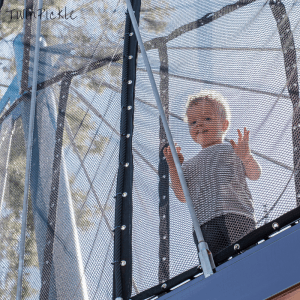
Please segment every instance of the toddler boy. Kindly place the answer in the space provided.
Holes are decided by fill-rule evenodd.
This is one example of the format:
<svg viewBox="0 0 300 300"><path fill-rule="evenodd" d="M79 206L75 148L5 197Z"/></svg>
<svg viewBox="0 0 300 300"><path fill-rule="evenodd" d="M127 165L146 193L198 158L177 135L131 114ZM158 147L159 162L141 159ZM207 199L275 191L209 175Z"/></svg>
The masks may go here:
<svg viewBox="0 0 300 300"><path fill-rule="evenodd" d="M238 144L231 140L229 144L223 142L230 123L230 112L228 104L222 95L215 91L204 90L198 94L189 97L186 107L186 119L188 123L190 135L194 141L202 146L202 150L193 158L185 162L180 147L176 147L198 220L205 240L208 244L210 251L214 255L237 241L255 228L255 220L251 194L246 183L246 176L251 180L258 180L261 174L261 169L258 163L251 154L249 146L249 131L244 127L244 136L238 128ZM173 189L176 196L183 203L185 199L170 149L166 146L164 153L169 166L171 180ZM196 236L194 231L195 244L198 245Z"/></svg>

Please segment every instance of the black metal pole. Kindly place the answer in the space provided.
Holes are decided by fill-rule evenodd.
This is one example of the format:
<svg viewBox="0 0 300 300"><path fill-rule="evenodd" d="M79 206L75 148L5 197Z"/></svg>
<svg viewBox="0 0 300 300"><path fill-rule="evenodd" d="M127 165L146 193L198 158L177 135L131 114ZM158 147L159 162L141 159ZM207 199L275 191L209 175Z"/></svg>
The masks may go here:
<svg viewBox="0 0 300 300"><path fill-rule="evenodd" d="M26 2L26 6L25 10L26 18L24 22L24 27L25 25L24 31L23 42L24 46L23 55L22 68L21 87L20 94L23 94L28 88L29 71L30 55L31 41L32 17L30 13L33 9L33 0L27 0Z"/></svg>
<svg viewBox="0 0 300 300"><path fill-rule="evenodd" d="M116 193L115 215L114 258L113 295L113 299L120 298L125 300L130 299L132 287L132 195L133 173L132 143L134 108L134 101L136 77L137 58L138 50L138 45L131 22L129 15L127 14L126 19L123 58L122 86L121 101L120 143L119 156L119 166ZM141 0L132 0L131 2L135 13L136 18L139 22Z"/></svg>
<svg viewBox="0 0 300 300"><path fill-rule="evenodd" d="M295 188L296 192L296 203L298 207L300 203L300 156L300 120L299 97L299 88L298 79L297 62L295 45L293 35L290 24L289 18L284 5L280 0L271 0L269 4L276 22L280 38L283 54L287 81L286 85L292 102L293 108L292 135L293 143Z"/></svg>
<svg viewBox="0 0 300 300"><path fill-rule="evenodd" d="M160 239L159 244L159 268L158 273L159 283L162 283L169 279L169 229L170 225L169 214L169 168L163 153L163 149L167 146L167 140L166 133L163 126L161 118L159 118L159 124L160 128L159 135L160 142L159 147L159 165L158 167L159 179L159 235ZM169 89L168 60L167 47L165 42L158 48L160 63L160 96L166 115L167 120L169 120L169 95L168 93Z"/></svg>

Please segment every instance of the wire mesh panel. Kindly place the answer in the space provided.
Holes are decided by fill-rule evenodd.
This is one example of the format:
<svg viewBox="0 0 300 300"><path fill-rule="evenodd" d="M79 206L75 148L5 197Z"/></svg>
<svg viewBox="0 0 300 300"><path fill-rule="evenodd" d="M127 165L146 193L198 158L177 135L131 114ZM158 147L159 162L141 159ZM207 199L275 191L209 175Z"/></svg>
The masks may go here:
<svg viewBox="0 0 300 300"><path fill-rule="evenodd" d="M124 45L134 34L123 1L80 2L45 1L40 12L35 1L4 3L1 14L0 45L1 68L0 135L0 295L1 299L16 299L18 276L22 275L22 299L110 299L118 291L116 269L126 278L125 269L131 275L131 252L132 256L132 277L128 280L133 299L144 298L144 292L158 284L162 293L169 286L165 283L199 264L188 208L181 197L166 154L168 143L141 55L137 59L136 78L127 77L135 73L136 44ZM183 167L198 219L210 248L224 227L233 237L212 253L216 257L250 232L260 228L297 207L299 202L299 101L297 59L299 48L299 1L252 0L228 1L185 1L152 0L134 1L144 43L172 134L184 159ZM196 124L204 110L196 100L187 112L186 105L189 96L199 94L202 90L217 91L226 97L232 116L223 144L205 145L194 136L190 113L196 116ZM40 43L36 110L34 124L30 183L27 216L22 216L25 185L26 150L28 143L35 46L37 39ZM232 139L238 144L237 128L250 130L250 148L263 173L258 180L247 173L247 162L243 161L230 143ZM124 207L132 191L119 191L121 169L133 171L132 194L132 237L130 219L131 207ZM130 233L120 250L127 253L128 260L116 261L116 234L124 237L126 232ZM19 263L22 218L26 218L24 266ZM128 228L114 220L120 206ZM121 160L124 143L127 148L125 158L133 154L133 163ZM235 186L242 177L244 188L242 197ZM211 208L222 203L227 208L218 214ZM124 105L128 93L136 103ZM225 199L223 189L232 187L230 196ZM41 18L41 37L35 27ZM238 200L243 207L233 207L234 199ZM123 132L124 115L126 127L131 133ZM244 220L241 215L250 217L253 223ZM132 250L123 248L132 242ZM124 86L131 86L125 94ZM124 181L132 180L125 176Z"/></svg>
<svg viewBox="0 0 300 300"><path fill-rule="evenodd" d="M299 47L299 18L297 14L298 1L205 1L189 1L184 3L164 1L142 2L140 29L163 105L175 141L180 147L184 160L183 167L198 219L210 247L214 248L211 237L221 243L221 227L227 229L230 240L212 253L214 254L235 243L245 235L297 207L298 183L297 175L298 161L297 127L298 121L298 80L296 55ZM170 177L163 150L168 145L160 120L143 60L140 54L138 61L135 112L135 128L133 145L135 166L133 189L134 208L133 215L133 277L137 283L137 291L133 289L133 295L140 293L154 285L161 284L161 292L167 287L162 284L169 279L199 264L193 237L193 229L186 204L180 202L174 193L176 187ZM231 193L237 193L233 176L234 170L230 164L235 164L223 152L219 154L209 146L205 152L200 143L193 139L191 128L186 117L186 104L189 96L197 94L204 90L216 91L222 94L228 102L232 117L222 147L237 156L229 142L232 138L238 144L238 128L244 136L244 126L250 131L250 146L253 156L263 170L258 180L245 179L250 207L238 209L234 203L235 195L219 197L220 180L231 189ZM209 214L216 199L222 202L228 214L210 222L217 215ZM242 210L251 210L251 220L241 218ZM211 155L206 165L199 157ZM203 197L204 193L209 193L210 200L204 203ZM245 199L240 193L236 198ZM232 217L228 211L235 212Z"/></svg>
<svg viewBox="0 0 300 300"><path fill-rule="evenodd" d="M125 6L117 1L94 3L44 1L43 10L39 11L37 2L27 2L24 19L24 3L5 3L3 10L8 14L2 14L2 39L1 44L4 64L2 69L1 132L1 199L1 299L16 299L21 224L29 121L35 45L38 34L36 27L37 20L41 18L41 29L36 112L33 136L32 159L30 171L30 194L28 206L24 266L22 270L22 299L108 299L112 296L114 207L118 164L121 75L125 13ZM14 25L13 30L8 31L8 25ZM16 74L14 81L9 77Z"/></svg>

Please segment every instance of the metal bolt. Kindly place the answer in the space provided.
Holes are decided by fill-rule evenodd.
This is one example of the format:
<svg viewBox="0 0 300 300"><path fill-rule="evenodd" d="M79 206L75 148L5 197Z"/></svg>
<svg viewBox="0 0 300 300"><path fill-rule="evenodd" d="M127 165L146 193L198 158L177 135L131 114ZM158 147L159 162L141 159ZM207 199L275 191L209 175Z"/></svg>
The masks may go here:
<svg viewBox="0 0 300 300"><path fill-rule="evenodd" d="M167 159L165 158L167 157L163 157L163 160Z"/></svg>
<svg viewBox="0 0 300 300"><path fill-rule="evenodd" d="M132 31L129 35L129 36L133 36L134 33Z"/></svg>
<svg viewBox="0 0 300 300"><path fill-rule="evenodd" d="M124 167L128 167L129 165L128 161L127 163L124 164Z"/></svg>
<svg viewBox="0 0 300 300"><path fill-rule="evenodd" d="M234 246L234 250L239 250L240 249L240 245L239 244L235 244Z"/></svg>
<svg viewBox="0 0 300 300"><path fill-rule="evenodd" d="M166 178L166 175L161 176L164 178Z"/></svg>
<svg viewBox="0 0 300 300"><path fill-rule="evenodd" d="M162 261L166 261L166 257L164 257L163 256Z"/></svg>
<svg viewBox="0 0 300 300"><path fill-rule="evenodd" d="M131 110L132 108L132 106L127 106L127 110Z"/></svg>
<svg viewBox="0 0 300 300"><path fill-rule="evenodd" d="M167 288L167 284L165 283L164 282L161 286L162 289L166 289Z"/></svg>
<svg viewBox="0 0 300 300"><path fill-rule="evenodd" d="M128 80L127 84L128 82L128 84L132 84L132 80Z"/></svg>
<svg viewBox="0 0 300 300"><path fill-rule="evenodd" d="M163 199L166 199L166 196L164 194Z"/></svg>
<svg viewBox="0 0 300 300"><path fill-rule="evenodd" d="M126 225L122 225L121 228L121 230L125 230L126 229Z"/></svg>
<svg viewBox="0 0 300 300"><path fill-rule="evenodd" d="M47 264L50 262L47 260L46 263Z"/></svg>
<svg viewBox="0 0 300 300"><path fill-rule="evenodd" d="M279 228L279 224L276 222L275 221L272 225L272 228L275 230Z"/></svg>
<svg viewBox="0 0 300 300"><path fill-rule="evenodd" d="M126 261L124 260L123 259L120 263L121 266L125 266L126 265Z"/></svg>
<svg viewBox="0 0 300 300"><path fill-rule="evenodd" d="M300 193L296 195L298 196L296 197L300 198Z"/></svg>
<svg viewBox="0 0 300 300"><path fill-rule="evenodd" d="M126 197L127 196L127 192L123 192L122 195L122 197Z"/></svg>
<svg viewBox="0 0 300 300"><path fill-rule="evenodd" d="M128 58L130 60L134 57L131 55L129 55Z"/></svg>
<svg viewBox="0 0 300 300"><path fill-rule="evenodd" d="M166 215L163 215L162 218L165 219L166 217Z"/></svg>
<svg viewBox="0 0 300 300"><path fill-rule="evenodd" d="M130 138L130 134L128 134L127 133L126 138Z"/></svg>
<svg viewBox="0 0 300 300"><path fill-rule="evenodd" d="M165 234L163 237L164 241L167 237Z"/></svg>

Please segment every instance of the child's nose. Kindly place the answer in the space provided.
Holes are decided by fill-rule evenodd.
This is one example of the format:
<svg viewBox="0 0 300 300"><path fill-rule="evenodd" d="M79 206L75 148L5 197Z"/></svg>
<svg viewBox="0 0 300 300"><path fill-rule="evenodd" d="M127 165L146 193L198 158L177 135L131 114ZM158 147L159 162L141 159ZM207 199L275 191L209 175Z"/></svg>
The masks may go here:
<svg viewBox="0 0 300 300"><path fill-rule="evenodd" d="M203 125L203 124L202 120L197 120L197 125L196 123L197 127L202 127Z"/></svg>

